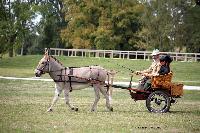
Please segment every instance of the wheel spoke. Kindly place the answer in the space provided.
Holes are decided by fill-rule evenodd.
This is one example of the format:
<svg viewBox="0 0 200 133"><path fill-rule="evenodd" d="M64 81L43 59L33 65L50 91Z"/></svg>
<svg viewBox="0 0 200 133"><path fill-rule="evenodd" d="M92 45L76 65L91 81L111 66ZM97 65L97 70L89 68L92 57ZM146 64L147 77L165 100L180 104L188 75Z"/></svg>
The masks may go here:
<svg viewBox="0 0 200 133"><path fill-rule="evenodd" d="M164 92L160 91L155 91L157 92L152 92L154 93L150 94L146 102L148 110L151 112L164 112L168 111L169 107L169 98Z"/></svg>

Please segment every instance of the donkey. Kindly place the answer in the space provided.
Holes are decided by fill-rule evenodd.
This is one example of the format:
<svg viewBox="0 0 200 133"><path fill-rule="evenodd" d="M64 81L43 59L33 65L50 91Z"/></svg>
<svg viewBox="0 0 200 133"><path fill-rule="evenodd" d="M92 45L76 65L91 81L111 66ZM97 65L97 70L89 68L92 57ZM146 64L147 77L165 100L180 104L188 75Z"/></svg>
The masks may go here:
<svg viewBox="0 0 200 133"><path fill-rule="evenodd" d="M50 106L47 111L49 112L53 111L53 106L55 105L59 98L60 94L64 91L64 96L66 104L68 105L71 110L78 111L78 108L70 104L69 96L69 92L73 90L77 90L85 88L91 86L93 86L95 94L95 99L93 104L91 108L91 111L96 111L98 100L99 102L100 96L100 92L103 94L106 100L106 107L107 107L109 111L113 111L113 108L110 103L111 98L109 96L109 91L108 91L110 86L109 81L109 77L113 77L113 74L103 68L99 66L92 66L76 68L72 68L64 67L55 57L51 56L49 56L47 52L46 52L44 56L40 61L36 69L35 70L35 76L39 78L42 74L49 73L50 77L54 80L55 84L55 95ZM104 85L107 85L107 90L105 89ZM106 79L108 80L106 84Z"/></svg>

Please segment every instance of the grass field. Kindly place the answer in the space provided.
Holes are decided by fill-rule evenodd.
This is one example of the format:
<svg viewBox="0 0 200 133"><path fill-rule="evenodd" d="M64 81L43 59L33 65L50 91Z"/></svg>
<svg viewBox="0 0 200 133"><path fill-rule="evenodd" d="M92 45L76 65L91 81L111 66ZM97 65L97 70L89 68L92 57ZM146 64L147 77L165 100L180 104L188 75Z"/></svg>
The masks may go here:
<svg viewBox="0 0 200 133"><path fill-rule="evenodd" d="M77 67L82 66L97 65L101 65L101 66L106 68L107 69L112 69L120 72L115 76L115 81L129 81L130 79L130 71L120 66L124 66L132 69L133 70L142 70L148 68L149 65L150 67L151 61L137 60L131 60L115 59L93 58L70 57L65 57L61 56L62 57L57 57L64 65L69 67L70 66ZM25 77L33 77L34 75L34 70L42 56L38 55L32 56L34 55L30 56L20 56L12 58L6 58L0 59L0 76L6 76ZM173 79L174 82L181 82L186 85L195 85L200 86L200 77L199 79L200 72L199 70L200 66L200 62L175 62L175 61L171 63L171 68L174 74ZM138 82L139 77L141 76L134 76L133 81ZM44 77L48 77L46 74Z"/></svg>
<svg viewBox="0 0 200 133"><path fill-rule="evenodd" d="M64 103L63 94L54 108L54 112L48 113L46 111L50 104L54 94L54 82L33 81L11 80L0 79L0 133L17 132L48 132L52 133L57 132L84 133L112 133L124 133L153 132L151 133L160 132L167 132L200 133L200 91L184 91L184 95L175 105L171 106L170 113L160 114L149 113L145 106L145 101L139 101L135 102L131 99L128 91L126 90L115 89L113 93L113 97L112 104L115 112L107 112L105 105L105 100L102 95L100 101L98 104L97 112L91 112L89 111L94 99L94 93L91 88L84 89L79 91L74 91L70 93L71 101L74 105L79 107L79 112L73 112L66 107ZM127 66L135 70L146 68L151 62L140 60L136 61L124 60L111 60L112 63L108 62L107 59L81 58L58 57L60 61L67 66L84 66L97 64L109 69L119 70L120 72L117 77L118 82L122 80L127 81L129 80L128 71L116 65L116 63ZM34 77L33 72L38 62L42 56L27 56L11 58L0 59L0 75L3 76L30 77ZM200 74L199 69L200 63L194 63L172 62L172 68L175 76L174 81L178 82L183 81L188 85L200 85L199 76ZM135 80L139 78L135 76ZM196 81L194 82L187 82L189 81Z"/></svg>
<svg viewBox="0 0 200 133"><path fill-rule="evenodd" d="M71 93L72 103L79 107L79 112L73 112L66 107L64 103L63 94L61 97L55 107L53 112L49 113L45 112L47 109L52 99L54 91L53 86L53 82L32 81L8 80L4 80L0 79L0 133L15 132L66 132L76 133L87 132L92 133L96 132L103 133L107 132L120 133L147 132L183 132L187 133L189 132L194 133L200 132L200 91L185 91L185 96L175 105L171 106L170 113L160 114L149 113L145 106L145 101L140 101L134 102L130 97L128 91L124 90L114 90L113 99L112 104L114 108L114 112L107 112L105 105L105 100L102 96L98 105L97 112L90 112L90 107L94 99L94 93L90 88L78 91L74 91Z"/></svg>

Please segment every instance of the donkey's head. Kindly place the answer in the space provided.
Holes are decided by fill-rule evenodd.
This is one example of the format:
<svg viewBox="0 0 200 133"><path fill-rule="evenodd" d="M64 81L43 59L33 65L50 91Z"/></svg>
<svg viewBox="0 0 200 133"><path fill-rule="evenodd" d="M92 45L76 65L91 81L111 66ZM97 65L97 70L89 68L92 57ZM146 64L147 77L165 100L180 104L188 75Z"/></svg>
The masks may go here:
<svg viewBox="0 0 200 133"><path fill-rule="evenodd" d="M35 75L36 77L40 77L41 75L47 73L45 72L49 72L49 67L50 55L49 57L48 52L45 52L45 53L44 57L40 60L36 69L35 70Z"/></svg>

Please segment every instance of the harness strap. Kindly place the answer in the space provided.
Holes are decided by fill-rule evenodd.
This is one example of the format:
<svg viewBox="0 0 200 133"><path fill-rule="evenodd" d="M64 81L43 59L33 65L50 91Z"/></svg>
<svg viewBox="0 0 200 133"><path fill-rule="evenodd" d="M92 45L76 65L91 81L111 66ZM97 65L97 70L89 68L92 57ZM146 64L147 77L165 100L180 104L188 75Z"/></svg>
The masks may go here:
<svg viewBox="0 0 200 133"><path fill-rule="evenodd" d="M87 82L75 81L71 80L72 83L89 83ZM68 81L66 81L54 80L54 82L63 82L68 83L69 82L70 83L69 79ZM72 77L72 76L71 75L71 77Z"/></svg>
<svg viewBox="0 0 200 133"><path fill-rule="evenodd" d="M62 72L62 70L60 70L60 75L56 75L59 77L58 81L62 81L63 80L62 75L63 77ZM54 81L55 81L55 80L54 79Z"/></svg>
<svg viewBox="0 0 200 133"><path fill-rule="evenodd" d="M60 70L60 72L61 70L60 75L56 75L59 77L58 80L54 80L54 82L64 82L69 83L70 91L71 93L72 91L72 83L81 83L85 84L83 83L87 84L90 83L92 87L93 84L99 83L103 85L104 83L104 87L107 87L107 91L109 90L110 84L109 80L108 79L108 83L102 82L104 81L99 80L100 72L97 68L98 71L97 76L96 78L85 78L72 75L74 74L73 72L73 68L75 67L71 67L67 68L65 66L65 68ZM74 82L72 78L78 78L76 79L86 80L84 81L77 81L75 80ZM91 70L94 68L90 67L90 69L91 75L93 71ZM108 74L107 72L108 78L109 79L110 77L109 72ZM67 74L67 70L69 70L68 76ZM68 79L67 81L66 77L67 75ZM64 72L61 71L64 70Z"/></svg>
<svg viewBox="0 0 200 133"><path fill-rule="evenodd" d="M70 87L70 92L72 92L72 81L71 80L72 76L70 75L73 75L73 68L70 68L69 74L68 75Z"/></svg>

